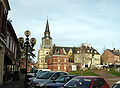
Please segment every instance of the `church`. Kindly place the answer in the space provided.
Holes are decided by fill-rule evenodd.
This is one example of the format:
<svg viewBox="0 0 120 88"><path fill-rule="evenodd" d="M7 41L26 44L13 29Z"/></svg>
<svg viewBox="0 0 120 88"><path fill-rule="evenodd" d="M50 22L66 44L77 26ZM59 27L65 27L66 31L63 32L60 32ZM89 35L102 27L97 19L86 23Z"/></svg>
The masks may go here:
<svg viewBox="0 0 120 88"><path fill-rule="evenodd" d="M50 35L50 31L49 27L48 18L47 20L44 34L44 37L42 37L42 45L40 45L40 48L38 52L38 57L37 66L39 69L43 69L47 68L52 70L55 71L59 71L57 70L61 71L65 71L67 70L70 63L68 63L69 61L69 56L73 54L72 50L74 48L72 47L64 47L56 46L54 45L53 47L52 40L52 39Z"/></svg>
<svg viewBox="0 0 120 88"><path fill-rule="evenodd" d="M42 45L40 45L40 48L38 52L38 63L37 64L38 68L42 69L43 68L47 68L48 67L47 64L47 57L50 55L52 55L52 39L50 35L49 25L48 20L47 18L46 29L45 27L44 37L42 37Z"/></svg>

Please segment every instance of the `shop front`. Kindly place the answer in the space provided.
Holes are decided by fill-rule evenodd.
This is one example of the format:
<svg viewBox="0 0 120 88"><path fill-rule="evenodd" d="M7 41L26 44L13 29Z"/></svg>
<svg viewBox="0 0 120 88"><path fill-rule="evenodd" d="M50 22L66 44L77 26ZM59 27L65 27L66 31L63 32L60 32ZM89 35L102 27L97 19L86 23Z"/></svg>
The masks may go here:
<svg viewBox="0 0 120 88"><path fill-rule="evenodd" d="M14 65L12 59L6 54L5 53L4 62L4 71L3 82L6 83L10 81L11 79L12 81L14 69Z"/></svg>

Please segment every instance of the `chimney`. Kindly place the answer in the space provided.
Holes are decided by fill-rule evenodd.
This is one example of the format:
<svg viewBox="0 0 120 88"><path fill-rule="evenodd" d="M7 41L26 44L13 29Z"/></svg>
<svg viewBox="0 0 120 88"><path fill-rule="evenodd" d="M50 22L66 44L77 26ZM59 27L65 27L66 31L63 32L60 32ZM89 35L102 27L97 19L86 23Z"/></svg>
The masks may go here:
<svg viewBox="0 0 120 88"><path fill-rule="evenodd" d="M113 48L113 51L115 51L115 48Z"/></svg>

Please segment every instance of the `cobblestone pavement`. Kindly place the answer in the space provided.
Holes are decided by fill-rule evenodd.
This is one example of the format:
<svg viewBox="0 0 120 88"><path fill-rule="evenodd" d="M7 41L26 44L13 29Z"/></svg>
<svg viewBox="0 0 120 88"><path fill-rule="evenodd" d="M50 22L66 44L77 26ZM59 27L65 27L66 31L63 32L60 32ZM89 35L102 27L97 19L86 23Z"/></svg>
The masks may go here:
<svg viewBox="0 0 120 88"><path fill-rule="evenodd" d="M20 79L16 81L12 81L6 84L7 85L0 86L0 88L25 88L24 85L24 76L20 76L22 77Z"/></svg>
<svg viewBox="0 0 120 88"><path fill-rule="evenodd" d="M95 73L98 74L105 79L110 86L110 87L116 82L119 80L120 80L120 77L110 74L105 72L105 70L94 70Z"/></svg>

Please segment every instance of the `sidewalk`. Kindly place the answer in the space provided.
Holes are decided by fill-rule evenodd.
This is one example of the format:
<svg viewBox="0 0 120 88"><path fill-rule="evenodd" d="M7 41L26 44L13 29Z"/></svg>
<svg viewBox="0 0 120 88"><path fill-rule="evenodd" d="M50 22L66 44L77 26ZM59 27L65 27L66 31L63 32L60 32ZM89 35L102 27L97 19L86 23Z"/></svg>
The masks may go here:
<svg viewBox="0 0 120 88"><path fill-rule="evenodd" d="M20 79L16 81L12 81L6 84L7 85L0 86L0 88L24 88L24 75L22 75Z"/></svg>

